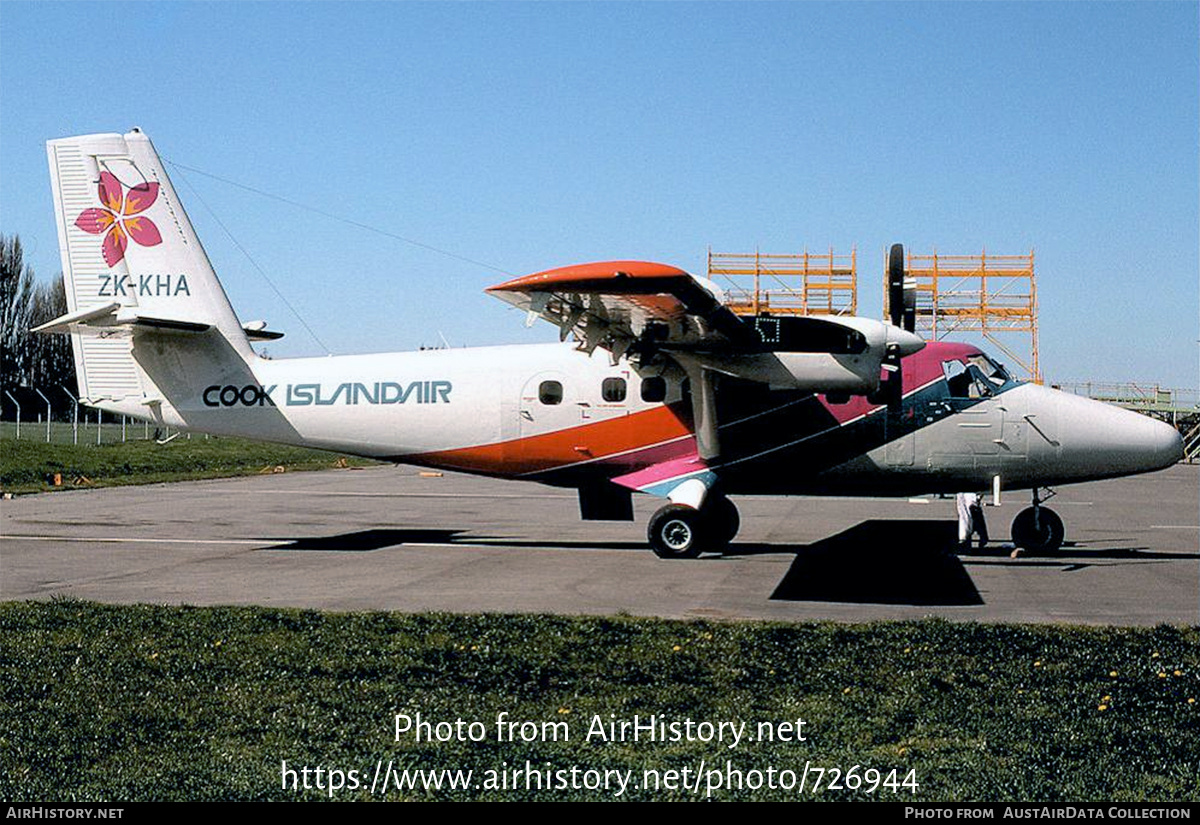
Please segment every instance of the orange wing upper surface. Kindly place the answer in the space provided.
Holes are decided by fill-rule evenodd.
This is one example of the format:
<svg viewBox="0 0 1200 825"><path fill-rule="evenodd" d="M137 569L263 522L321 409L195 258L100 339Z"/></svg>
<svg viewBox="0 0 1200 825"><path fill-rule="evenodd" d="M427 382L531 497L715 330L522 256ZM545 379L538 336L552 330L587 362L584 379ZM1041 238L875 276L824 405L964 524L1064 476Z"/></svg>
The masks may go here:
<svg viewBox="0 0 1200 825"><path fill-rule="evenodd" d="M581 264L556 268L516 278L488 289L490 293L506 292L559 291L594 292L644 292L650 289L668 291L673 285L694 280L687 272L672 266L658 263L638 261L610 261Z"/></svg>
<svg viewBox="0 0 1200 825"><path fill-rule="evenodd" d="M566 266L516 278L486 290L491 294L560 327L563 340L572 332L588 353L600 346L620 355L653 324L659 325L658 335L673 344L745 340L751 330L722 304L720 290L673 266L645 261L606 261Z"/></svg>

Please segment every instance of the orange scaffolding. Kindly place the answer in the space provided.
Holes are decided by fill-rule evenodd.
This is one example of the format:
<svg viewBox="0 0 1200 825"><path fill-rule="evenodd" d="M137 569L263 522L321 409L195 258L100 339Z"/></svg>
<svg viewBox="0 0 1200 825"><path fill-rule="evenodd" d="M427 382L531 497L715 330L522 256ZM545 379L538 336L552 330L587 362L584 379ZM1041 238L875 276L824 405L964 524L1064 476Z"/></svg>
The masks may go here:
<svg viewBox="0 0 1200 825"><path fill-rule="evenodd" d="M779 254L751 253L715 253L708 249L708 278L719 284L726 292L726 304L736 313L746 315L770 314L783 315L813 314L852 315L857 314L857 282L856 249L847 254L835 254L832 248L826 253Z"/></svg>
<svg viewBox="0 0 1200 825"><path fill-rule="evenodd" d="M990 255L983 251L980 255L906 254L905 272L914 282L916 298L916 333L929 340L940 340L959 333L976 333L993 343L1024 371L1026 378L1041 383L1038 347L1038 311L1033 249L1028 255ZM885 251L884 262L884 318L889 317ZM1023 338L1028 345L1018 347L1012 343L1015 335Z"/></svg>

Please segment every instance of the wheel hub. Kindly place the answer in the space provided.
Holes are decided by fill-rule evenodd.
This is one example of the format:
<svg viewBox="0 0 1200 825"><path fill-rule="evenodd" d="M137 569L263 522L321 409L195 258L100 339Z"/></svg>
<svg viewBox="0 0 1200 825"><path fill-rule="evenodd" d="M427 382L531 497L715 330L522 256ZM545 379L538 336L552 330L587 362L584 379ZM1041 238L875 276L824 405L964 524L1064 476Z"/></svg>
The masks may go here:
<svg viewBox="0 0 1200 825"><path fill-rule="evenodd" d="M687 548L692 539L692 531L689 525L682 520L674 519L664 526L662 533L664 543L673 550L682 550Z"/></svg>

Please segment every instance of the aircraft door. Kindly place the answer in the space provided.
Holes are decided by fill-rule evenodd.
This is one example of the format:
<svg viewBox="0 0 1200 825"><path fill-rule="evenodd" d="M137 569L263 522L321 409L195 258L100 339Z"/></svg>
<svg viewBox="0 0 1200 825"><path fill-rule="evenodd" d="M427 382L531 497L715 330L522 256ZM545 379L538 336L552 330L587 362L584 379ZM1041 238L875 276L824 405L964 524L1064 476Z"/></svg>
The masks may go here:
<svg viewBox="0 0 1200 825"><path fill-rule="evenodd" d="M959 361L945 361L943 365L947 382L948 396L944 402L953 425L952 431L944 434L948 437L938 452L945 452L939 462L946 466L978 466L993 463L999 458L1003 428L1003 412L994 394L994 388L974 366L969 368Z"/></svg>
<svg viewBox="0 0 1200 825"><path fill-rule="evenodd" d="M523 439L554 432L577 426L581 423L580 407L578 403L577 390L573 384L572 377L563 372L547 371L535 375L526 382L520 395L518 427L519 437Z"/></svg>
<svg viewBox="0 0 1200 825"><path fill-rule="evenodd" d="M1029 426L1022 409L1014 408L1009 401L1009 394L1000 397L1001 423L1001 429L1002 433L1000 445L1003 453L1007 459L1017 461L1024 461L1027 455L1028 445L1028 432Z"/></svg>
<svg viewBox="0 0 1200 825"><path fill-rule="evenodd" d="M1025 416L1025 404L1020 394L1005 392L1004 387L1011 387L1011 379L1004 369L985 355L977 355L968 359L968 371L975 386L979 388L981 395L994 397L997 411L998 431L993 441L998 447L997 453L1002 463L1007 465L1024 463L1027 454L1029 423Z"/></svg>

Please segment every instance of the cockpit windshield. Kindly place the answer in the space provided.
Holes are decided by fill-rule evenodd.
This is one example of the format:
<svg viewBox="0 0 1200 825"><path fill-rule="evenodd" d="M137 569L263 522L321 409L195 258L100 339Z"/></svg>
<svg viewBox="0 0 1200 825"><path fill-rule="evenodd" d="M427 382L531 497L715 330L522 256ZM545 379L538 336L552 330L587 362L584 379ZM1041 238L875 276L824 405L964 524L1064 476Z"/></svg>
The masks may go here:
<svg viewBox="0 0 1200 825"><path fill-rule="evenodd" d="M979 354L968 358L966 363L977 368L982 375L996 387L1000 387L1012 380L1003 367L985 355Z"/></svg>
<svg viewBox="0 0 1200 825"><path fill-rule="evenodd" d="M943 370L951 398L984 398L992 395L1010 379L1004 369L985 356L977 355L967 359L965 364L957 360L948 360L943 362Z"/></svg>

